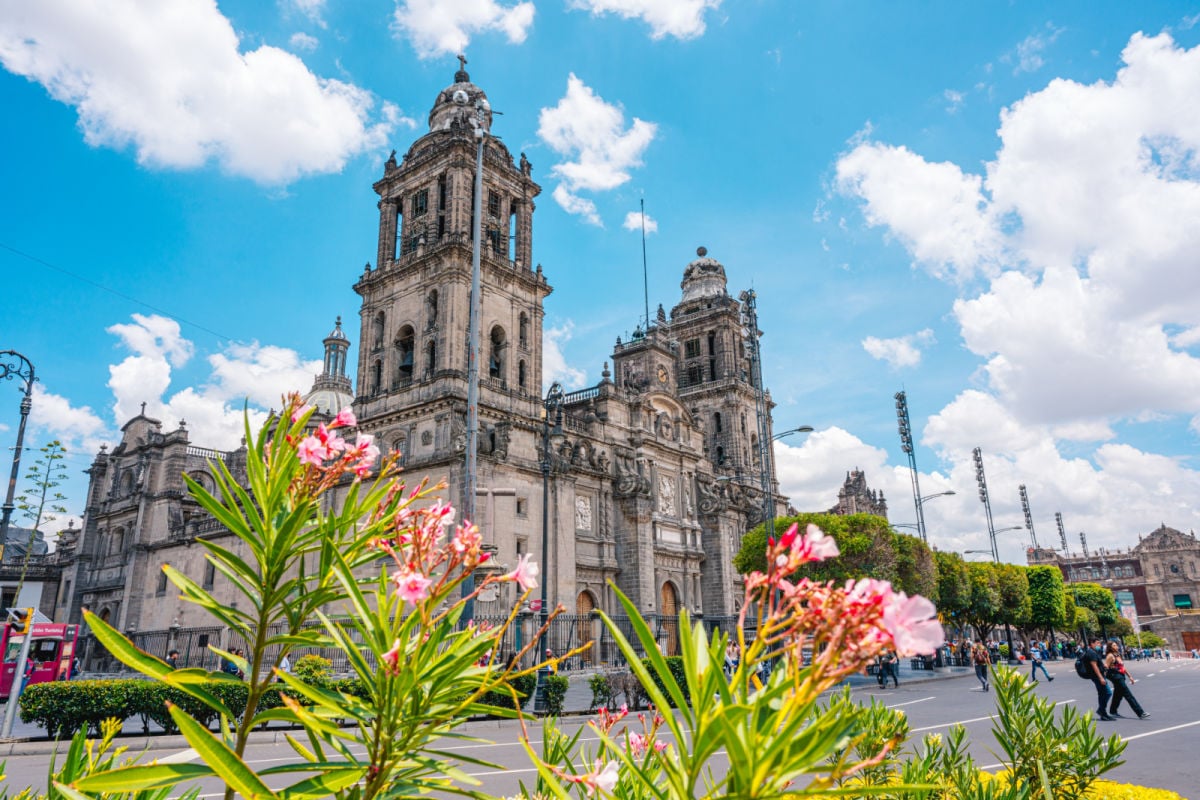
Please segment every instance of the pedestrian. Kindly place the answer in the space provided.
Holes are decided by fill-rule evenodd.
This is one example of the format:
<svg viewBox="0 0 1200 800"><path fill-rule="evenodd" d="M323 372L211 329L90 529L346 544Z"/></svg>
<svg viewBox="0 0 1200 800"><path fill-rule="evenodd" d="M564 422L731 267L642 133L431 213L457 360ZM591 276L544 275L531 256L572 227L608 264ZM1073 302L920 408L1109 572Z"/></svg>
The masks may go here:
<svg viewBox="0 0 1200 800"><path fill-rule="evenodd" d="M1101 640L1097 637L1093 637L1090 641L1090 647L1084 648L1079 660L1081 661L1084 676L1092 681L1097 691L1098 706L1097 717L1104 721L1111 721L1115 718L1107 712L1107 705L1111 692L1106 681L1103 666L1103 655L1101 651Z"/></svg>
<svg viewBox="0 0 1200 800"><path fill-rule="evenodd" d="M886 650L883 655L883 671L881 684L885 689L888 676L890 676L894 684L894 688L898 688L898 675L899 659L895 650Z"/></svg>
<svg viewBox="0 0 1200 800"><path fill-rule="evenodd" d="M281 659L278 668L280 673L291 675L292 673L292 665L287 654L284 654Z"/></svg>
<svg viewBox="0 0 1200 800"><path fill-rule="evenodd" d="M981 641L976 642L971 652L972 660L975 670L976 677L980 682L984 692L989 691L989 684L988 667L991 663L991 658L988 650Z"/></svg>
<svg viewBox="0 0 1200 800"><path fill-rule="evenodd" d="M178 669L179 653L177 649L171 649L167 655L165 662L172 669Z"/></svg>
<svg viewBox="0 0 1200 800"><path fill-rule="evenodd" d="M1031 678L1034 683L1038 682L1036 675L1038 669L1040 669L1050 683L1055 679L1049 675L1044 665L1041 651L1035 644L1030 650Z"/></svg>
<svg viewBox="0 0 1200 800"><path fill-rule="evenodd" d="M1150 715L1146 713L1128 688L1128 683L1133 681L1132 677L1128 676L1116 642L1109 642L1105 659L1105 675L1112 684L1112 695L1109 707L1109 714L1113 717L1121 717L1117 710L1122 700L1127 700L1130 707L1139 719L1147 719Z"/></svg>

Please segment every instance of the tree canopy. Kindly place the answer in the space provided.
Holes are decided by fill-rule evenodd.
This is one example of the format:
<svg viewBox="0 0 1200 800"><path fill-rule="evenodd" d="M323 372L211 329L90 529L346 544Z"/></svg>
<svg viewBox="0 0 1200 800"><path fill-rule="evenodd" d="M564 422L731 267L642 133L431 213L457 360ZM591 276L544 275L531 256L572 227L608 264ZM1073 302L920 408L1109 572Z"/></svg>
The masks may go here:
<svg viewBox="0 0 1200 800"><path fill-rule="evenodd" d="M1029 623L1032 628L1047 632L1064 626L1068 620L1067 611L1067 599L1061 571L1056 567L1041 565L1028 568L1026 573L1028 581L1030 605Z"/></svg>

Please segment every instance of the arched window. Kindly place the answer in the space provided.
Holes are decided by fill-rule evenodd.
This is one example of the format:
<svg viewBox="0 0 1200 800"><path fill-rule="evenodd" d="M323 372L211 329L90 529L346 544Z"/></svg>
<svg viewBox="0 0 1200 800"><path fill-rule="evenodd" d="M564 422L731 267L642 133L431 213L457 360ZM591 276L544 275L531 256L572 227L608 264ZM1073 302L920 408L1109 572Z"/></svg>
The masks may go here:
<svg viewBox="0 0 1200 800"><path fill-rule="evenodd" d="M108 543L107 555L118 555L122 552L124 545L125 532L124 528L118 528L113 531Z"/></svg>
<svg viewBox="0 0 1200 800"><path fill-rule="evenodd" d="M758 439L757 434L751 434L751 453L752 463L759 467L761 461L758 443Z"/></svg>
<svg viewBox="0 0 1200 800"><path fill-rule="evenodd" d="M385 321L385 313L381 311L374 316L372 331L372 345L375 350L383 349L384 343Z"/></svg>
<svg viewBox="0 0 1200 800"><path fill-rule="evenodd" d="M436 349L436 343L433 339L426 344L425 375L427 379L432 378L437 368Z"/></svg>
<svg viewBox="0 0 1200 800"><path fill-rule="evenodd" d="M406 385L410 383L413 377L414 369L415 332L411 326L405 325L399 332L395 343L397 351L397 380L399 385Z"/></svg>
<svg viewBox="0 0 1200 800"><path fill-rule="evenodd" d="M521 312L519 316L519 346L522 348L528 348L529 319L527 313Z"/></svg>
<svg viewBox="0 0 1200 800"><path fill-rule="evenodd" d="M392 451L397 454L397 464L405 464L406 456L408 451L406 435L401 434L392 442Z"/></svg>
<svg viewBox="0 0 1200 800"><path fill-rule="evenodd" d="M132 470L128 469L123 472L121 483L121 495L126 496L133 494L134 490L134 475Z"/></svg>
<svg viewBox="0 0 1200 800"><path fill-rule="evenodd" d="M720 412L715 412L713 416L714 426L714 433L721 433L723 430L722 421L722 417Z"/></svg>
<svg viewBox="0 0 1200 800"><path fill-rule="evenodd" d="M439 293L435 288L428 293L426 301L427 328L432 328L436 326L438 319L438 311Z"/></svg>
<svg viewBox="0 0 1200 800"><path fill-rule="evenodd" d="M379 394L382 390L382 371L383 367L381 359L376 359L373 363L371 369L371 384L370 386L372 394Z"/></svg>
<svg viewBox="0 0 1200 800"><path fill-rule="evenodd" d="M494 326L490 334L490 346L488 364L490 378L504 380L505 366L506 334L501 326Z"/></svg>
<svg viewBox="0 0 1200 800"><path fill-rule="evenodd" d="M523 390L527 388L527 378L526 363L524 360L520 360L518 364L518 387Z"/></svg>
<svg viewBox="0 0 1200 800"><path fill-rule="evenodd" d="M725 454L724 449L721 445L716 448L716 466L723 466L725 463Z"/></svg>

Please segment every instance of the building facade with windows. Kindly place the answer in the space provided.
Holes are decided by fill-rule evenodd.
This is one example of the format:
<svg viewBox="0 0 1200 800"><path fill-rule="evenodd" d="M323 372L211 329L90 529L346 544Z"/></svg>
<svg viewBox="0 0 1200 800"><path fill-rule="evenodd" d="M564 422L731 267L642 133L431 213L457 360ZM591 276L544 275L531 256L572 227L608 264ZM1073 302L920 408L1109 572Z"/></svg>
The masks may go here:
<svg viewBox="0 0 1200 800"><path fill-rule="evenodd" d="M743 532L763 519L769 502L779 514L787 506L771 473L765 479L772 492L765 498L757 409L761 398L770 432L770 396L758 397L752 370L746 302L730 295L724 266L702 249L683 269L680 298L669 314L662 308L626 341L618 339L596 385L564 394L562 430L550 454L549 494L543 498L543 306L553 287L533 255L533 219L539 188L524 153L516 160L501 140L490 135L491 113L485 94L462 69L439 95L429 115L429 128L399 160L393 152L375 185L380 213L374 261L359 272L353 288L361 299L355 382L347 377L349 342L340 323L325 340L324 368L308 398L326 414L351 404L362 430L375 436L380 448L398 452L411 486L425 478L449 483L444 496L462 507L465 478L469 314L477 128L484 132L481 258L482 308L476 520L499 568L509 568L525 552L541 563L551 602L578 613L618 608L608 584L611 580L646 613L673 617L682 607L716 618L736 614L743 590L731 564ZM73 587L59 617L75 621L84 605L129 631L206 624L209 619L178 601L160 576L165 563L221 591L223 576L210 574L199 539L230 539L185 493L183 473L205 485L214 459L240 476L246 451L219 452L195 446L182 422L174 432L142 413L124 425L121 444L93 461L85 522L68 579ZM513 586L476 605L481 617L511 609ZM541 553L543 500L548 506L549 552Z"/></svg>
<svg viewBox="0 0 1200 800"><path fill-rule="evenodd" d="M1070 555L1046 547L1028 551L1028 564L1055 565L1062 571L1068 590L1072 582L1094 582L1112 590L1120 605L1134 608L1138 625L1163 637L1173 649L1200 649L1200 544L1193 531L1186 534L1162 524L1149 534L1139 536L1138 544L1126 550L1101 549Z"/></svg>

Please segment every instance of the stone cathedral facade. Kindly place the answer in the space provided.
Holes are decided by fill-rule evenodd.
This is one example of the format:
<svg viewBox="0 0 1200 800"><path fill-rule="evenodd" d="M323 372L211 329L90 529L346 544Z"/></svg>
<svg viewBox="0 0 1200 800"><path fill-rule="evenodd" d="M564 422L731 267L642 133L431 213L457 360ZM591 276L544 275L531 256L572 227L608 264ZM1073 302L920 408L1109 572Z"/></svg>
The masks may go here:
<svg viewBox="0 0 1200 800"><path fill-rule="evenodd" d="M729 294L724 266L701 249L683 271L679 301L615 346L598 384L564 395L562 428L550 456L549 494L543 498L543 319L551 278L534 259L534 211L540 188L523 153L516 160L501 140L485 135L483 161L481 342L476 519L499 567L509 567L525 552L541 563L551 605L561 602L570 612L617 609L607 582L612 581L646 613L675 614L682 608L720 618L735 614L743 592L731 562L744 532L763 519L766 503L760 489L765 466L760 460L753 372L745 303ZM382 449L398 451L410 485L424 478L449 482L445 495L461 507L465 474L469 312L477 126L490 134L491 114L485 94L461 68L429 113L429 128L400 159L389 157L374 188L380 199L375 261L360 272L353 288L361 299L355 382L347 377L349 340L340 322L326 339L324 369L308 397L325 413L351 403L363 431L373 434ZM92 465L86 520L65 579L58 618L76 620L81 606L95 609L126 629L157 630L203 623L195 609L184 607L158 576L165 562L220 590L221 575L212 575L196 539L227 536L183 492L183 471L205 484L208 459L220 458L237 474L246 451L220 452L193 446L184 425L171 432L143 414L125 424L122 441L111 453L101 451ZM514 599L510 592L479 603L478 615L501 613ZM549 553L541 553L543 500L548 505ZM773 474L769 475L776 515L787 510Z"/></svg>

